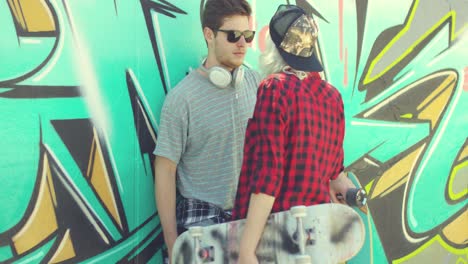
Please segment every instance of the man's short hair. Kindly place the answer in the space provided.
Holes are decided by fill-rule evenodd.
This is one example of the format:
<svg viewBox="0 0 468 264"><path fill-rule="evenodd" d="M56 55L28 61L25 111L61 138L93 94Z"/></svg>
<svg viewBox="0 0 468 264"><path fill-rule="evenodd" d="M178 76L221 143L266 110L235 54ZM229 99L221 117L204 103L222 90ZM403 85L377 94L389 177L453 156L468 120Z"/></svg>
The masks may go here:
<svg viewBox="0 0 468 264"><path fill-rule="evenodd" d="M202 28L208 27L213 30L217 30L221 27L224 22L225 18L236 15L247 16L251 16L251 8L249 3L245 0L207 0L204 8L202 12Z"/></svg>

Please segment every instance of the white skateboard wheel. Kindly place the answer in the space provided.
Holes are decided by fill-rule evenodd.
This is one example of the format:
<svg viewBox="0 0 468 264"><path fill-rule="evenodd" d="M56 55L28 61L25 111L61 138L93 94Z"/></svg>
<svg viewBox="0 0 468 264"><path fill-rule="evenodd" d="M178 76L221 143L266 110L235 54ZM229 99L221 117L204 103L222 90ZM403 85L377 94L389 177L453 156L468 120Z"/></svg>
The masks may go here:
<svg viewBox="0 0 468 264"><path fill-rule="evenodd" d="M311 260L310 256L306 255L300 255L295 257L295 264L311 264Z"/></svg>
<svg viewBox="0 0 468 264"><path fill-rule="evenodd" d="M291 207L290 211L293 217L305 217L307 214L306 206L304 206L300 205L302 206L297 206Z"/></svg>
<svg viewBox="0 0 468 264"><path fill-rule="evenodd" d="M189 227L189 232L192 237L199 237L203 235L203 231L202 227L198 226L193 226L195 227Z"/></svg>

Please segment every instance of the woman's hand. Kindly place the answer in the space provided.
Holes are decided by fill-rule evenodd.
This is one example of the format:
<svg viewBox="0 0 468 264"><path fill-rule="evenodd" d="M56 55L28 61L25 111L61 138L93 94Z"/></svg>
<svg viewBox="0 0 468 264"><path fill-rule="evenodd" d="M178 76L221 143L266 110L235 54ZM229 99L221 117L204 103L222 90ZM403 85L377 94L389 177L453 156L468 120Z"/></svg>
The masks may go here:
<svg viewBox="0 0 468 264"><path fill-rule="evenodd" d="M345 198L346 193L348 189L357 188L354 184L347 176L344 172L341 172L339 176L334 180L330 181L330 197L333 203L338 203L346 205L347 204ZM338 197L338 195L341 195L341 198Z"/></svg>

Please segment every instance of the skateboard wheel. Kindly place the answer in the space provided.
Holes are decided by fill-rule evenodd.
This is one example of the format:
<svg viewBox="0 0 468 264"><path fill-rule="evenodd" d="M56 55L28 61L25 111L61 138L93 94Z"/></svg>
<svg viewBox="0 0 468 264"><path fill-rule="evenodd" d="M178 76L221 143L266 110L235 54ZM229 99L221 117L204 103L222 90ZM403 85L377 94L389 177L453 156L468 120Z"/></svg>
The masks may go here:
<svg viewBox="0 0 468 264"><path fill-rule="evenodd" d="M362 207L366 205L367 203L367 194L364 189L360 188L362 189L354 188L356 189L349 189L346 194L345 197L346 202L351 206Z"/></svg>
<svg viewBox="0 0 468 264"><path fill-rule="evenodd" d="M305 217L307 214L307 210L306 206L293 206L295 207L291 207L290 211L293 217Z"/></svg>
<svg viewBox="0 0 468 264"><path fill-rule="evenodd" d="M214 248L212 246L210 247L203 248L198 252L198 256L203 260L213 261L213 252Z"/></svg>
<svg viewBox="0 0 468 264"><path fill-rule="evenodd" d="M203 235L203 231L202 227L198 226L193 226L195 227L189 227L189 232L192 237L199 237Z"/></svg>
<svg viewBox="0 0 468 264"><path fill-rule="evenodd" d="M300 255L295 257L295 264L311 264L311 260L310 256L306 255Z"/></svg>

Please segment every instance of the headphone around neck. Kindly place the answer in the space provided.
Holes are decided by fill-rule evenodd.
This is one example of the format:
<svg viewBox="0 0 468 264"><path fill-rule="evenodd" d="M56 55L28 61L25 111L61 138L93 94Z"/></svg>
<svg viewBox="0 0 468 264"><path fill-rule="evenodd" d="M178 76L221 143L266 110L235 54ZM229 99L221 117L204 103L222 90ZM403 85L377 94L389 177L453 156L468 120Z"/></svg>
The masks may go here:
<svg viewBox="0 0 468 264"><path fill-rule="evenodd" d="M218 66L214 66L209 68L209 69L204 66L205 61L204 60L200 67L203 72L207 73L208 78L212 84L219 88L223 89L227 88L231 83L234 88L239 88L242 81L244 77L244 71L242 67L236 68L232 73L222 67Z"/></svg>

